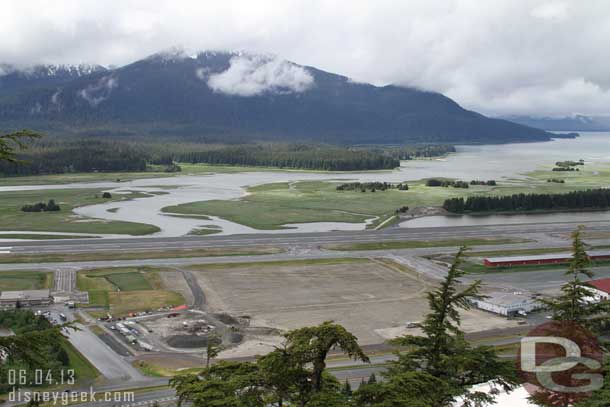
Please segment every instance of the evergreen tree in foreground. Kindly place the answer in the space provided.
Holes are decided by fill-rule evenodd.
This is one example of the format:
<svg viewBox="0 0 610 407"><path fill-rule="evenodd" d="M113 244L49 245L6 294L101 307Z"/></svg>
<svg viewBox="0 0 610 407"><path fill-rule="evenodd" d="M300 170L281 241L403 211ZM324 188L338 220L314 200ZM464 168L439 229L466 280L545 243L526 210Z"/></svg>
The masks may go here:
<svg viewBox="0 0 610 407"><path fill-rule="evenodd" d="M284 345L255 362L227 362L223 361L204 369L197 375L176 376L170 384L175 388L181 403L189 402L195 407L205 407L209 406L226 407L298 406L303 407L349 407L350 391L326 371L326 359L329 352L334 349L339 349L353 359L368 362L368 359L358 344L356 337L339 325L328 321L318 326L302 328L292 331L285 335L286 341Z"/></svg>
<svg viewBox="0 0 610 407"><path fill-rule="evenodd" d="M0 162L5 161L16 163L17 161L16 156L17 150L26 148L27 146L26 141L42 137L40 135L28 130L22 130L8 134L0 135Z"/></svg>
<svg viewBox="0 0 610 407"><path fill-rule="evenodd" d="M474 406L493 402L495 394L499 389L510 391L517 384L517 373L512 362L500 359L492 347L484 346L474 347L466 341L460 327L460 311L470 309L472 300L484 297L480 293L481 282L477 281L463 288L459 279L465 274L460 268L465 248L460 248L444 280L438 288L428 293L428 300L430 311L419 326L423 332L423 336L408 335L393 342L406 347L410 350L399 355L399 359L390 368L386 377L390 386L396 386L407 379L417 382L421 385L428 383L430 392L426 395L432 402L426 405L437 407L449 406L459 398L466 405ZM497 390L490 393L473 390L473 386L482 383L490 383Z"/></svg>
<svg viewBox="0 0 610 407"><path fill-rule="evenodd" d="M572 233L572 256L566 275L569 281L561 287L561 295L543 302L547 309L553 313L553 320L558 321L568 321L577 323L591 330L595 333L600 333L602 326L605 322L601 316L610 310L609 304L603 302L595 303L591 300L593 295L591 289L583 279L593 279L594 273L589 269L591 261L586 251L586 246L582 239L582 232L583 228L582 226Z"/></svg>
<svg viewBox="0 0 610 407"><path fill-rule="evenodd" d="M589 329L594 335L598 336L607 333L608 313L610 309L610 304L606 302L595 303L590 300L592 296L587 284L581 280L593 278L594 274L589 268L591 263L586 251L586 246L582 239L582 226L572 233L572 250L573 256L567 273L568 281L561 289L561 294L555 298L544 302L547 308L553 312L553 320L558 321L566 321L577 324ZM570 403L570 396L566 397L566 405L573 405L577 407L605 407L610 406L610 357L606 352L604 367L604 383L602 388L592 393L591 397L576 403ZM558 405L549 403L547 394L542 393L537 397L532 397L532 401L541 406Z"/></svg>

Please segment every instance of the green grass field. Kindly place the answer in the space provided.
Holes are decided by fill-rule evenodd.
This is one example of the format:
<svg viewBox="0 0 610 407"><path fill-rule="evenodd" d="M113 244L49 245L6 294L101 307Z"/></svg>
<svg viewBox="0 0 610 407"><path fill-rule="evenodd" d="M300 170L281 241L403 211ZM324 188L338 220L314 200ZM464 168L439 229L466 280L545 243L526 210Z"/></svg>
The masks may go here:
<svg viewBox="0 0 610 407"><path fill-rule="evenodd" d="M533 255L542 254L563 252L567 252L571 251L571 248L566 246L567 247L541 248L528 249L502 250L474 251L466 252L465 256L470 257L500 257L504 256L525 255Z"/></svg>
<svg viewBox="0 0 610 407"><path fill-rule="evenodd" d="M50 288L53 282L53 273L30 271L16 271L14 272L0 272L0 291L10 291L29 290Z"/></svg>
<svg viewBox="0 0 610 407"><path fill-rule="evenodd" d="M523 239L456 239L452 240L429 240L398 241L376 242L371 242L347 244L343 244L323 245L322 248L330 250L347 251L380 250L437 247L466 246L470 247L484 245L506 244L527 242L529 240Z"/></svg>
<svg viewBox="0 0 610 407"><path fill-rule="evenodd" d="M92 289L88 291L89 304L88 305L92 307L102 307L107 309L109 306L109 294L108 296L109 291L105 290Z"/></svg>
<svg viewBox="0 0 610 407"><path fill-rule="evenodd" d="M294 266L301 266L318 265L322 266L327 265L350 264L359 263L368 263L372 260L365 258L357 258L359 257L350 258L344 257L346 258L333 258L311 259L287 260L270 261L251 263L221 263L198 265L191 265L186 267L187 269L198 270L203 267L207 270L218 270L229 269L239 267L251 266L254 264L258 267L271 267Z"/></svg>
<svg viewBox="0 0 610 407"><path fill-rule="evenodd" d="M170 291L164 290L158 273L163 272L162 269L147 267L123 267L119 268L106 268L77 272L77 286L80 290L89 292L89 307L102 307L109 310L113 315L121 316L134 312L155 309L165 306L172 306L184 304L184 298L179 294Z"/></svg>
<svg viewBox="0 0 610 407"><path fill-rule="evenodd" d="M185 300L180 294L166 290L143 290L141 291L109 292L109 309L112 315L121 316L134 312L153 310L167 306L176 306L185 304Z"/></svg>
<svg viewBox="0 0 610 407"><path fill-rule="evenodd" d="M148 290L152 289L152 287L148 280L144 277L142 273L138 272L125 272L123 273L111 273L106 275L105 278L109 281L115 286L122 291L127 291Z"/></svg>
<svg viewBox="0 0 610 407"><path fill-rule="evenodd" d="M160 270L146 267L123 267L119 268L98 269L87 271L82 271L77 274L77 284L78 288L85 291L94 290L117 291L126 291L149 290L154 289L158 284L158 279L155 274Z"/></svg>
<svg viewBox="0 0 610 407"><path fill-rule="evenodd" d="M47 231L71 233L87 233L143 235L154 233L160 230L155 226L138 223L80 218L73 213L71 209L81 206L142 197L147 195L134 193L123 195L116 194L110 199L101 199L102 191L98 189L60 189L52 190L2 192L0 202L0 231L16 231L20 230L29 231ZM23 204L31 204L39 202L46 202L50 199L54 199L60 205L61 210L57 212L48 212L32 213L20 211Z"/></svg>

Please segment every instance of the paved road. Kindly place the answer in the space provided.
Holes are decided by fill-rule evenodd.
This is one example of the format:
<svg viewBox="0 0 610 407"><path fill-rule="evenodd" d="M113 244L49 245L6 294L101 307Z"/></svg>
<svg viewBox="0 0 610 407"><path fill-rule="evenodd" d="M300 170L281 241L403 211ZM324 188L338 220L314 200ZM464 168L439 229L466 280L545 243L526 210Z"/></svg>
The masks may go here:
<svg viewBox="0 0 610 407"><path fill-rule="evenodd" d="M105 378L111 381L115 380L124 381L135 379L141 380L143 377L138 370L133 367L126 361L114 352L110 347L94 334L86 327L76 324L80 331L70 331L68 337L70 341L100 372Z"/></svg>
<svg viewBox="0 0 610 407"><path fill-rule="evenodd" d="M76 323L77 330L68 330L67 335L68 339L75 347L80 352L91 362L110 383L124 383L128 381L146 381L150 379L144 376L126 360L116 353L104 342L87 327L81 324ZM51 314L57 320L59 320L58 313L61 312L67 315L69 321L74 322L74 316L70 309L64 308L60 305L51 306Z"/></svg>
<svg viewBox="0 0 610 407"><path fill-rule="evenodd" d="M58 268L54 274L54 290L65 293L70 293L74 290L76 282L76 269L64 269Z"/></svg>
<svg viewBox="0 0 610 407"><path fill-rule="evenodd" d="M196 278L191 271L186 270L177 268L178 271L180 271L190 290L192 294L193 298L193 304L190 305L193 309L203 310L206 303L205 295L201 287Z"/></svg>
<svg viewBox="0 0 610 407"><path fill-rule="evenodd" d="M561 285L566 283L565 269L547 270L538 271L516 272L491 273L478 277L482 277L486 284L496 287L502 287L504 286L521 290L535 292L552 293L558 291ZM595 279L610 278L610 266L605 266L601 267L596 267L592 268Z"/></svg>

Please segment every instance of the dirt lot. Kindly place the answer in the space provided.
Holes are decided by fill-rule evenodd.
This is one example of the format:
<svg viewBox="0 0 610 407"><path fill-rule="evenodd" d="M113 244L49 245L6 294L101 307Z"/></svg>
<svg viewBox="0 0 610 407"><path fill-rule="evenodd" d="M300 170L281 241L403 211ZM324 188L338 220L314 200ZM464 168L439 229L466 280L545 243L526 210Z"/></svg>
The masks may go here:
<svg viewBox="0 0 610 407"><path fill-rule="evenodd" d="M163 286L170 290L178 293L184 297L186 304L193 304L193 298L192 293L182 275L179 271L174 271L170 270L159 273L159 278L161 279Z"/></svg>
<svg viewBox="0 0 610 407"><path fill-rule="evenodd" d="M193 271L206 296L210 309L215 312L227 312L235 316L250 316L252 326L265 326L286 330L318 324L326 320L332 320L343 325L357 336L362 344L376 344L402 333L406 321L419 321L427 310L425 295L428 285L411 272L395 270L372 261L356 261L347 263L343 261L336 264L306 263L286 263L256 265L193 266ZM498 317L478 311L469 311L464 318L464 326L468 331L509 326L515 324Z"/></svg>

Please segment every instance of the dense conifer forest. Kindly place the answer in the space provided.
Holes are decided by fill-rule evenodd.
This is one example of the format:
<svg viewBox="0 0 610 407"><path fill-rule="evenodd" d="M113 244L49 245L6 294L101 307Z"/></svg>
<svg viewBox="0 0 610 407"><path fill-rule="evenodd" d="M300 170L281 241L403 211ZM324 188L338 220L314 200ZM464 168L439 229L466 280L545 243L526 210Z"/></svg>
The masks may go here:
<svg viewBox="0 0 610 407"><path fill-rule="evenodd" d="M610 189L589 189L591 190L577 191L561 194L518 194L503 196L473 196L466 198L452 198L444 201L443 208L450 212L459 213L497 211L505 212L518 211L543 210L588 209L607 209L610 203Z"/></svg>
<svg viewBox="0 0 610 407"><path fill-rule="evenodd" d="M241 166L259 166L334 171L352 171L363 170L392 169L400 166L400 161L386 154L360 149L353 149L330 146L304 145L237 145L211 150L184 152L176 155L175 160L181 162L236 165Z"/></svg>
<svg viewBox="0 0 610 407"><path fill-rule="evenodd" d="M400 160L443 155L454 150L453 146L441 145L425 145L394 147L355 147L319 144L259 143L224 144L192 141L173 138L150 141L135 139L126 141L116 138L93 137L78 139L55 137L44 137L31 143L28 149L20 151L17 156L18 162L0 161L0 176L15 176L91 172L139 172L149 170L154 165L163 167L154 169L169 172L178 172L181 168L175 163L273 167L279 168L332 171L357 171L387 169L394 169L400 165Z"/></svg>

